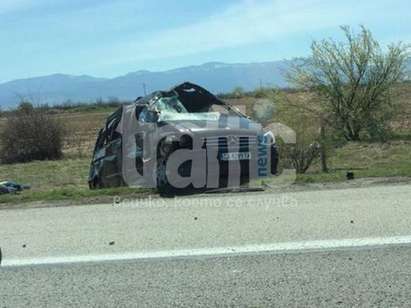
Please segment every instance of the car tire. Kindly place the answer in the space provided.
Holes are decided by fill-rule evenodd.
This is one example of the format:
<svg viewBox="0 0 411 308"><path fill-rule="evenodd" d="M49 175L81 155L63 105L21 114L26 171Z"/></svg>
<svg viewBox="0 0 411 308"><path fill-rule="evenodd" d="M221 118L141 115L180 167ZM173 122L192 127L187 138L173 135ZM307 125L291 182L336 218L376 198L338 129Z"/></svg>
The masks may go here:
<svg viewBox="0 0 411 308"><path fill-rule="evenodd" d="M167 162L169 154L170 153L165 153L157 159L157 170L156 174L157 184L157 188L160 194L160 195L169 196L173 196L176 192L175 193L175 188L169 183L166 170Z"/></svg>
<svg viewBox="0 0 411 308"><path fill-rule="evenodd" d="M97 175L93 180L91 184L90 185L94 190L98 189L102 189L103 187L102 183L99 177Z"/></svg>

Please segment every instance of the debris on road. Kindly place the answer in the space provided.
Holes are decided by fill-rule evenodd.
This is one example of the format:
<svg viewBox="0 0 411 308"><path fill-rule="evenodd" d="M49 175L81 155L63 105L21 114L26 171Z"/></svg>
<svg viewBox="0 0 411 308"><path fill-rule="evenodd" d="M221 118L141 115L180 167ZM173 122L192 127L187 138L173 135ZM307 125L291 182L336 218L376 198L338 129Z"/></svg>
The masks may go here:
<svg viewBox="0 0 411 308"><path fill-rule="evenodd" d="M354 172L347 172L346 176L347 180L354 180L355 176Z"/></svg>
<svg viewBox="0 0 411 308"><path fill-rule="evenodd" d="M28 185L19 184L15 182L11 181L3 181L1 182L0 183L0 194L7 194L19 192L26 190L32 188Z"/></svg>

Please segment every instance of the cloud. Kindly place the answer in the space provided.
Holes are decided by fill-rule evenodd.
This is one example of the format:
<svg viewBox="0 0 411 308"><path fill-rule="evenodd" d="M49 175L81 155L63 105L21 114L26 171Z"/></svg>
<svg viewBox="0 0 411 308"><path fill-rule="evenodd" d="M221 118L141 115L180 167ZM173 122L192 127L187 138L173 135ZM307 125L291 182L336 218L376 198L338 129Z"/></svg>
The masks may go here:
<svg viewBox="0 0 411 308"><path fill-rule="evenodd" d="M163 31L151 37L141 41L137 44L129 44L128 49L144 54L144 51L150 50L149 57L152 58L174 56L178 56L227 47L234 47L252 43L266 41L279 36L279 35L292 32L301 26L294 26L291 24L294 19L297 23L302 17L301 9L305 6L293 4L284 5L284 1L279 2L275 1L243 1L242 3L228 8L223 12L207 18L194 24ZM300 13L294 13L299 9Z"/></svg>
<svg viewBox="0 0 411 308"><path fill-rule="evenodd" d="M139 38L138 43L127 43L115 46L117 50L129 50L129 55L122 53L121 62L128 62L175 57L211 51L217 49L238 47L250 44L255 44L269 42L277 42L281 45L281 38L297 33L304 33L308 35L315 31L332 27L336 28L342 24L361 24L367 18L371 18L368 12L378 10L380 15L384 10L382 9L387 2L383 0L376 4L370 1L362 2L350 0L344 2L337 2L321 0L290 1L261 0L263 1L245 0L228 8L224 11L208 17L193 24L161 31L143 39ZM107 55L106 59L119 59L114 54Z"/></svg>

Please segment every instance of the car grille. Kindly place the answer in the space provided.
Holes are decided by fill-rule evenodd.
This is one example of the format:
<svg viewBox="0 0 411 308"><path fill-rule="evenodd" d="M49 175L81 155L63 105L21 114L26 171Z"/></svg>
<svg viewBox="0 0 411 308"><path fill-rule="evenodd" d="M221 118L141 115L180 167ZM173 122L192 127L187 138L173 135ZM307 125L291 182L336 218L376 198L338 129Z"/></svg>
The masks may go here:
<svg viewBox="0 0 411 308"><path fill-rule="evenodd" d="M218 137L220 136L211 136L204 139L204 143L207 148L217 148L220 150L225 150L231 147L235 148L239 147L240 150L253 147L256 146L257 142L257 137L255 136L233 136L229 135L231 136Z"/></svg>

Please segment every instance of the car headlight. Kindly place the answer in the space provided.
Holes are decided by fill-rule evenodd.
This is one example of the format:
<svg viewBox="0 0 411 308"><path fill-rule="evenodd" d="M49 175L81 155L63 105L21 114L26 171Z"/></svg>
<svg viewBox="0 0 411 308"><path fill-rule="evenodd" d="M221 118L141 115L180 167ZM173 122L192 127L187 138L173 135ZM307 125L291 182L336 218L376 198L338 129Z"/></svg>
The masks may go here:
<svg viewBox="0 0 411 308"><path fill-rule="evenodd" d="M164 143L168 144L172 144L172 143L177 141L179 140L177 136L173 135L170 135L166 137Z"/></svg>
<svg viewBox="0 0 411 308"><path fill-rule="evenodd" d="M180 139L179 143L181 147L186 148L192 147L193 141L193 139L188 135L182 135Z"/></svg>
<svg viewBox="0 0 411 308"><path fill-rule="evenodd" d="M276 142L274 134L270 131L267 132L263 134L265 135L262 136L262 140L261 144L264 145L272 145Z"/></svg>
<svg viewBox="0 0 411 308"><path fill-rule="evenodd" d="M177 140L179 139L176 139L176 136L170 135L171 136L167 136L160 144L160 149L162 154L170 153L173 147L173 143Z"/></svg>

